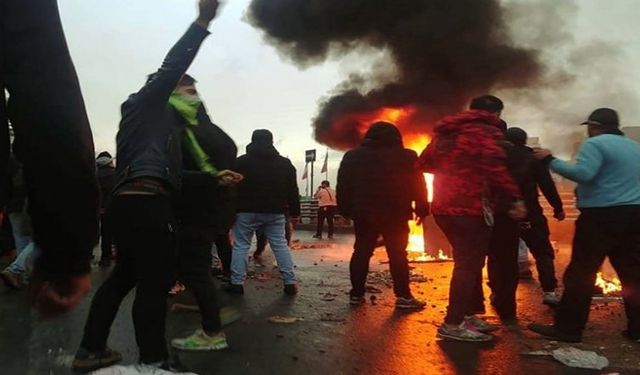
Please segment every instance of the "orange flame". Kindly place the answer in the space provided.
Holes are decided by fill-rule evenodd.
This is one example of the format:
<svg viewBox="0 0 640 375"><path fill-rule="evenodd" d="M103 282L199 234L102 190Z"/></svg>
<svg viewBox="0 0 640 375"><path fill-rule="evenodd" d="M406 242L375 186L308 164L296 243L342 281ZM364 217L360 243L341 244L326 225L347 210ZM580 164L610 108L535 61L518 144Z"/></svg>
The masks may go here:
<svg viewBox="0 0 640 375"><path fill-rule="evenodd" d="M599 272L597 275L597 277L595 285L601 288L605 295L616 293L622 291L622 286L620 280L616 277L610 280L604 278L603 273Z"/></svg>

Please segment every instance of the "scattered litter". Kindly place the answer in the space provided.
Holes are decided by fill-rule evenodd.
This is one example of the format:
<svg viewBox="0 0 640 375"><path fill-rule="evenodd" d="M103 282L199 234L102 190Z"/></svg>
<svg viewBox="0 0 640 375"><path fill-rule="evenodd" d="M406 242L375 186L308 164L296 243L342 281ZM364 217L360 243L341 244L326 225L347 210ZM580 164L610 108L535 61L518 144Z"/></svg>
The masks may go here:
<svg viewBox="0 0 640 375"><path fill-rule="evenodd" d="M553 357L560 362L570 367L601 370L610 365L607 358L599 355L597 353L590 351L585 351L572 347L567 347L563 348L560 348L553 351Z"/></svg>
<svg viewBox="0 0 640 375"><path fill-rule="evenodd" d="M551 356L558 361L569 367L587 369L601 370L609 366L609 362L607 358L599 355L592 351L586 351L571 347L564 347L549 351L545 350L528 352L523 354L530 356Z"/></svg>
<svg viewBox="0 0 640 375"><path fill-rule="evenodd" d="M267 274L259 273L261 274L256 275L255 279L259 281L269 281L273 279L273 278L271 275Z"/></svg>
<svg viewBox="0 0 640 375"><path fill-rule="evenodd" d="M320 321L325 322L345 322L346 320L346 318L338 317L332 315L334 314L330 313L325 313L320 319Z"/></svg>
<svg viewBox="0 0 640 375"><path fill-rule="evenodd" d="M367 285L365 289L366 293L379 294L384 292L380 289L373 286Z"/></svg>
<svg viewBox="0 0 640 375"><path fill-rule="evenodd" d="M336 244L330 243L317 242L315 243L309 243L297 242L299 243L294 243L289 247L294 250L316 249L336 248Z"/></svg>
<svg viewBox="0 0 640 375"><path fill-rule="evenodd" d="M168 371L159 369L155 367L148 366L142 365L132 365L130 366L114 366L106 368L101 369L97 371L90 373L92 375L171 375L176 373ZM198 374L192 373L183 373L189 375L196 375Z"/></svg>
<svg viewBox="0 0 640 375"><path fill-rule="evenodd" d="M279 324L291 324L295 323L299 321L304 321L304 319L299 317L292 317L276 316L272 316L267 319L269 322Z"/></svg>
<svg viewBox="0 0 640 375"><path fill-rule="evenodd" d="M328 292L320 299L323 301L334 301L335 299L338 295L336 294L330 293L332 292Z"/></svg>
<svg viewBox="0 0 640 375"><path fill-rule="evenodd" d="M382 285L389 287L393 286L393 279L389 270L382 271L377 271L368 273L367 281L369 284ZM425 276L417 271L412 270L410 273L410 282L422 283L429 282L429 278Z"/></svg>

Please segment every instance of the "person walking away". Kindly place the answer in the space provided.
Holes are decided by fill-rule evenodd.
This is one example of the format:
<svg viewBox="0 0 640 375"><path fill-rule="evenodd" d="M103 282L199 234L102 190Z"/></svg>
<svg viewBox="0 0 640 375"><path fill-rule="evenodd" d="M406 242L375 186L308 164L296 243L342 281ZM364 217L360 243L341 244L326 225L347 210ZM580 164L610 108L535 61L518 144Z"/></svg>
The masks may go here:
<svg viewBox="0 0 640 375"><path fill-rule="evenodd" d="M269 130L261 129L253 132L252 141L247 147L246 154L238 158L236 165L237 172L244 176L244 180L238 185L238 211L233 230L235 242L232 252L231 282L226 290L234 294L243 294L248 265L248 256L254 233L259 230L264 231L275 258L284 283L284 294L295 295L298 291L290 249L287 244L285 235L286 211L290 214L292 220L297 220L300 215L300 201L295 168L288 159L281 156L273 145L273 135Z"/></svg>
<svg viewBox="0 0 640 375"><path fill-rule="evenodd" d="M186 338L172 339L171 346L177 349L192 351L215 350L227 349L228 345L220 322L220 309L211 272L213 244L220 232L230 226L235 216L235 202L230 197L230 187L241 180L241 176L234 176L231 180L218 178L220 171L227 171L234 167L237 155L237 148L233 140L220 128L212 123L195 86L196 82L190 75L184 75L169 101L179 115L175 117L178 126L182 125L184 132L182 139L182 188L178 203L177 217L180 225L179 248L179 279L194 295L201 314L202 327Z"/></svg>
<svg viewBox="0 0 640 375"><path fill-rule="evenodd" d="M560 298L557 292L557 280L555 274L555 252L549 238L550 234L548 223L539 201L539 190L543 194L553 209L553 217L559 221L566 219L563 204L549 170L548 166L534 158L532 148L525 146L529 135L522 129L516 127L507 129L506 138L513 146L512 153L516 155L517 162L523 171L522 183L519 184L528 212L527 217L521 224L520 236L535 258L539 279L543 292L543 303L552 307L559 303Z"/></svg>
<svg viewBox="0 0 640 375"><path fill-rule="evenodd" d="M95 154L90 127L80 87L63 31L56 0L36 0L25 2L2 1L0 16L0 116L0 181L7 181L8 165L11 145L9 127L9 121L15 133L13 148L16 159L23 163L28 199L27 213L31 219L34 241L41 253L35 260L28 293L29 303L36 308L44 319L54 318L71 310L79 304L91 287L89 274L91 251L97 243L99 191L96 180L94 158ZM0 208L6 204L7 193L5 184L0 184Z"/></svg>
<svg viewBox="0 0 640 375"><path fill-rule="evenodd" d="M356 238L350 264L350 275L352 287L350 294L350 304L356 306L365 302L365 286L369 269L369 263L376 247L379 235L383 237L388 256L396 299L395 308L416 310L423 309L427 303L413 297L409 283L409 268L406 249L408 244L409 228L407 222L415 216L420 222L429 214L426 185L422 174L416 169L417 155L413 150L404 149L401 134L395 125L385 122L379 122L372 125L367 132L360 146L346 153L339 168L337 188L339 212L344 216L353 219Z"/></svg>
<svg viewBox="0 0 640 375"><path fill-rule="evenodd" d="M523 218L526 211L518 187L507 169L507 162L502 133L499 127L499 118L504 106L500 99L489 95L474 98L468 110L445 118L436 125L432 141L420 157L419 164L424 172L434 173L434 195L432 210L438 225L453 246L454 267L450 287L448 311L444 322L438 329L438 337L451 340L475 342L491 341L494 337L486 333L495 329L473 314L474 306L474 296L478 295L478 282L481 278L492 235L492 228L495 223L496 196L501 195L510 200L509 217L513 219Z"/></svg>
<svg viewBox="0 0 640 375"><path fill-rule="evenodd" d="M313 237L318 239L322 239L322 234L325 219L327 221L328 231L328 238L333 240L334 228L334 218L337 208L337 200L336 193L330 186L330 182L325 180L326 181L322 181L317 191L314 195L314 198L318 200L317 229L316 233Z"/></svg>
<svg viewBox="0 0 640 375"><path fill-rule="evenodd" d="M0 277L9 288L16 289L20 289L29 280L29 268L32 268L33 262L38 253L35 243L33 242L31 221L27 211L27 190L23 175L23 166L11 155L9 167L11 179L10 199L5 207L5 211L11 224L13 237L15 240L17 257L0 273Z"/></svg>
<svg viewBox="0 0 640 375"><path fill-rule="evenodd" d="M195 56L202 42L209 34L207 28L217 14L219 3L215 0L200 0L198 17L167 55L160 69L149 77L145 85L136 93L131 95L122 106L122 118L117 136L118 180L110 207L113 219L114 238L118 251L115 267L94 296L85 326L81 343L72 365L76 371L90 371L115 364L122 359L121 354L109 348L107 342L111 326L123 299L132 289L137 288L132 310L136 339L139 349L139 360L142 365L170 371L187 370L176 360L171 359L168 352L165 334L166 305L167 293L173 281L177 261L174 204L173 200L180 187L182 128L177 126L174 118L178 115L169 100Z"/></svg>
<svg viewBox="0 0 640 375"><path fill-rule="evenodd" d="M569 342L580 342L588 320L596 275L607 256L622 282L622 292L628 323L624 336L636 342L640 341L640 234L637 226L640 221L640 145L622 133L617 112L609 108L602 108L594 111L583 124L588 126L589 138L580 147L575 164L554 158L549 150L540 149L535 151L536 157L548 163L552 171L577 183L577 206L581 214L576 222L571 259L564 275L564 291L552 325L533 323L528 327L536 333L555 340Z"/></svg>
<svg viewBox="0 0 640 375"><path fill-rule="evenodd" d="M96 159L97 175L101 193L100 218L100 235L101 257L99 263L99 267L110 267L113 255L113 236L110 222L109 221L108 209L112 193L117 181L117 176L113 158L110 153L105 151L100 153Z"/></svg>

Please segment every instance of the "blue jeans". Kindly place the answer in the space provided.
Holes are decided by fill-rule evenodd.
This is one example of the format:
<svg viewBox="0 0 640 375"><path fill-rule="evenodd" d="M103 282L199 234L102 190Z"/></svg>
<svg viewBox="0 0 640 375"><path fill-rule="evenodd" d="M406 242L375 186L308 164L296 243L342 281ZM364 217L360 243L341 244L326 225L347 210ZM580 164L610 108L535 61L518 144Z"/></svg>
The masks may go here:
<svg viewBox="0 0 640 375"><path fill-rule="evenodd" d="M32 240L19 254L15 260L6 268L14 274L24 275L27 271L28 265L33 263L33 261L39 253L38 248Z"/></svg>
<svg viewBox="0 0 640 375"><path fill-rule="evenodd" d="M285 235L285 225L286 219L284 214L244 213L239 213L233 228L233 233L235 241L232 252L231 273L231 283L237 285L242 285L246 277L248 265L248 255L251 245L254 233L259 230L262 230L266 236L277 262L278 267L283 279L285 285L295 284L296 282L294 271L294 266L289 247L288 247Z"/></svg>
<svg viewBox="0 0 640 375"><path fill-rule="evenodd" d="M17 254L19 254L26 249L29 244L32 243L31 230L31 224L29 216L23 212L15 212L9 214L9 219L11 223L12 228L12 232L16 246L16 250Z"/></svg>

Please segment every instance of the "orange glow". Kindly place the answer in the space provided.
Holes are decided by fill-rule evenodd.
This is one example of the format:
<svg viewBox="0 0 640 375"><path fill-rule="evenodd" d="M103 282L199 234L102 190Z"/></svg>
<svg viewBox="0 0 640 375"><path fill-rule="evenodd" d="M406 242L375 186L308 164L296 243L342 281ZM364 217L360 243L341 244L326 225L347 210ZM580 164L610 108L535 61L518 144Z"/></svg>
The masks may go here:
<svg viewBox="0 0 640 375"><path fill-rule="evenodd" d="M597 275L596 283L595 285L601 288L604 294L606 295L614 293L621 292L622 288L620 280L616 277L610 280L604 278L603 274L600 271Z"/></svg>

